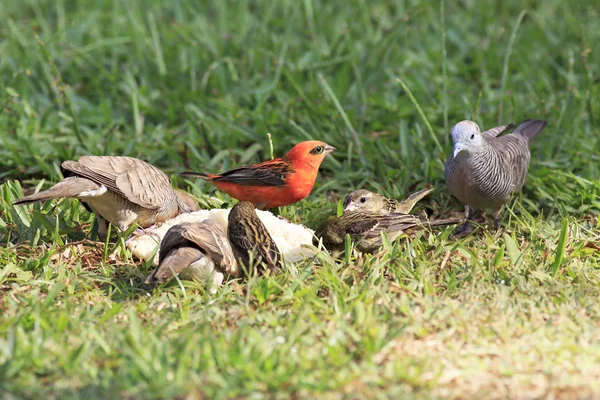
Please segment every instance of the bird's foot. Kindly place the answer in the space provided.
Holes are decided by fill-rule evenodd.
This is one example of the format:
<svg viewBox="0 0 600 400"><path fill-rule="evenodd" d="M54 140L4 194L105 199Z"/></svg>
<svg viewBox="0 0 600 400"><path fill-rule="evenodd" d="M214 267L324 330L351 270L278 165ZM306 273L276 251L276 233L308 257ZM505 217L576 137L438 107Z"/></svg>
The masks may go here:
<svg viewBox="0 0 600 400"><path fill-rule="evenodd" d="M473 228L471 222L472 221L467 220L459 227L457 229L454 233L454 235L459 236L466 236L472 232Z"/></svg>
<svg viewBox="0 0 600 400"><path fill-rule="evenodd" d="M291 223L289 220L284 217L280 215L277 215L277 218L286 222Z"/></svg>
<svg viewBox="0 0 600 400"><path fill-rule="evenodd" d="M494 222L493 220L494 227L497 231L500 227L500 217L503 210L505 206L503 205L494 215Z"/></svg>
<svg viewBox="0 0 600 400"><path fill-rule="evenodd" d="M157 227L156 223L146 228L138 228L133 232L131 233L130 237L125 241L126 245L131 240L139 236L144 235L148 235L155 239L157 243L160 243L161 239L161 237L157 234L151 231Z"/></svg>
<svg viewBox="0 0 600 400"><path fill-rule="evenodd" d="M498 230L499 230L500 226L500 219L501 218L497 217L495 218L494 219L493 224L495 229Z"/></svg>

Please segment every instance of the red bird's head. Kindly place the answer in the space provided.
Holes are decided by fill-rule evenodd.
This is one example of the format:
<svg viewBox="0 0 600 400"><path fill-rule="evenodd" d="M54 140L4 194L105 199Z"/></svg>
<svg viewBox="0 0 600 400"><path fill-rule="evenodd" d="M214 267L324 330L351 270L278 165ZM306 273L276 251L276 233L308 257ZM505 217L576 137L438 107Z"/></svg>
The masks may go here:
<svg viewBox="0 0 600 400"><path fill-rule="evenodd" d="M320 141L305 141L295 145L283 158L291 161L296 168L306 168L308 167L317 170L322 162L326 155L336 151L336 148Z"/></svg>

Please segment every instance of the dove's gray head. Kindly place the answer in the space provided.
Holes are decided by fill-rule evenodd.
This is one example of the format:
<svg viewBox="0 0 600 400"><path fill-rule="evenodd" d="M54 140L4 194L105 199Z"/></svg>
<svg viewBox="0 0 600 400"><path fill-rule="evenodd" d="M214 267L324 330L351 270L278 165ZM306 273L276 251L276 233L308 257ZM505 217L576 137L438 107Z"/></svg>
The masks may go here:
<svg viewBox="0 0 600 400"><path fill-rule="evenodd" d="M456 158L461 152L474 152L478 150L483 143L483 138L479 126L474 122L469 120L465 120L458 123L453 127L451 132L454 144L453 157Z"/></svg>

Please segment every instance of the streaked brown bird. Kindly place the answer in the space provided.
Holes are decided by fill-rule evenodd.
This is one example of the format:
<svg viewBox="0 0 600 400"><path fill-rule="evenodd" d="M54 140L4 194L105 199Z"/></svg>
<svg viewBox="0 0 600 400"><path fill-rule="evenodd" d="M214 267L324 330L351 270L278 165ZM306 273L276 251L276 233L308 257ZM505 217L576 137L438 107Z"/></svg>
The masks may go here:
<svg viewBox="0 0 600 400"><path fill-rule="evenodd" d="M98 220L98 234L103 240L106 236L109 222L123 231L127 230L131 224L137 223L141 228L146 228L174 217L180 214L199 210L198 204L192 196L182 191L173 189L169 177L159 169L144 161L135 158L122 156L83 156L77 161L64 161L60 167L65 178L50 189L24 197L13 202L14 206L60 198L74 198L80 200L89 212L93 212Z"/></svg>
<svg viewBox="0 0 600 400"><path fill-rule="evenodd" d="M271 236L257 214L253 204L246 201L239 201L231 210L228 217L228 236L230 243L239 265L240 269L246 268L249 276L254 264L263 263L269 271L274 273L278 271L283 264L281 253Z"/></svg>
<svg viewBox="0 0 600 400"><path fill-rule="evenodd" d="M350 193L346 196L344 203L344 212L348 212L360 210L361 211L375 213L383 215L395 212L408 214L414 208L415 204L425 196L433 191L433 188L421 190L412 194L406 199L400 202L394 199L391 199L364 189L357 190Z"/></svg>
<svg viewBox="0 0 600 400"><path fill-rule="evenodd" d="M175 225L169 229L160 243L159 258L159 266L145 280L146 284L162 283L168 281L193 264L207 256L214 264L214 271L218 277L216 284L220 285L225 276L238 277L237 263L226 234L222 227L215 221L211 219L199 222L186 222ZM213 272L211 269L201 271L206 275Z"/></svg>
<svg viewBox="0 0 600 400"><path fill-rule="evenodd" d="M431 221L413 215L402 213L391 213L384 215L377 213L361 211L349 211L338 217L329 217L315 232L314 244L318 245L320 238L328 251L343 251L346 234L356 243L356 248L362 253L374 253L383 245L382 233L386 234L391 242L403 236L410 236L423 229L460 223L461 219L454 218Z"/></svg>
<svg viewBox="0 0 600 400"><path fill-rule="evenodd" d="M542 120L528 120L517 126L513 133L500 136L514 127L512 123L482 132L477 124L472 121L467 120L457 123L452 129L452 136L454 144L454 149L445 166L445 182L452 195L467 206L467 220L461 229L462 232L470 232L471 228L470 221L480 209L491 209L494 213L494 227L499 228L501 212L513 196L521 190L526 180L530 158L529 144L547 127L547 122Z"/></svg>

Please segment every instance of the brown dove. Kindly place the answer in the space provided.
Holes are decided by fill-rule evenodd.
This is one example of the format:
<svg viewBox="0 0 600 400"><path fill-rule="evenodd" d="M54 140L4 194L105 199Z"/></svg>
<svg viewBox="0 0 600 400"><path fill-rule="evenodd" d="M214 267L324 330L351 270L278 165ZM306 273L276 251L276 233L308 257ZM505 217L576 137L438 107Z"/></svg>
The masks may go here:
<svg viewBox="0 0 600 400"><path fill-rule="evenodd" d="M226 275L237 277L238 273L237 264L226 234L220 224L211 219L197 222L185 222L172 226L167 232L161 242L159 253L159 267L145 279L145 283L149 284L156 283L162 283L169 280L197 262L207 257L215 265L210 269L196 268L204 276L211 276L212 282L219 286ZM190 271L192 275L198 271Z"/></svg>
<svg viewBox="0 0 600 400"><path fill-rule="evenodd" d="M95 214L99 224L98 234L102 239L106 237L109 222L123 231L127 230L131 224L137 223L141 228L146 228L174 217L180 214L199 210L199 206L192 196L182 191L173 189L169 177L159 169L144 161L135 158L122 156L83 156L77 161L64 161L60 167L65 178L50 189L24 197L13 202L14 205L21 205L58 198L76 198L83 202L86 209Z"/></svg>

